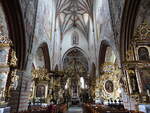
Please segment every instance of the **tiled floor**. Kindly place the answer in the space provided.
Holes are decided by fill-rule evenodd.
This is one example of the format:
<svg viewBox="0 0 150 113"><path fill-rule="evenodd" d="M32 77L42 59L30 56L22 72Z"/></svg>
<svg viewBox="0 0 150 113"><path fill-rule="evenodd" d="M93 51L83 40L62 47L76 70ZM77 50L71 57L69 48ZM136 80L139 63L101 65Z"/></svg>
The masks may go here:
<svg viewBox="0 0 150 113"><path fill-rule="evenodd" d="M82 107L78 107L74 106L75 107L70 107L66 113L83 113L83 111Z"/></svg>

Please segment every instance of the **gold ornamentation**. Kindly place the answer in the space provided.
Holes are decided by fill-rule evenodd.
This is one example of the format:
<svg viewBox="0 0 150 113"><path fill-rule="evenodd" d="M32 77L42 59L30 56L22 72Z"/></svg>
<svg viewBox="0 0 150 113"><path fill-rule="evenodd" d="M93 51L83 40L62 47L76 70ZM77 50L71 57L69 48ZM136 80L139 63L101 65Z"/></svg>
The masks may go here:
<svg viewBox="0 0 150 113"><path fill-rule="evenodd" d="M130 68L141 68L150 67L150 62L144 61L125 61L127 62L123 62L123 65L126 70L128 70Z"/></svg>
<svg viewBox="0 0 150 113"><path fill-rule="evenodd" d="M140 102L140 95L138 94L133 94L135 95L131 95L131 98L135 100L137 101L135 102Z"/></svg>
<svg viewBox="0 0 150 113"><path fill-rule="evenodd" d="M130 74L135 74L135 71L130 69L126 71Z"/></svg>
<svg viewBox="0 0 150 113"><path fill-rule="evenodd" d="M18 85L19 76L16 74L17 70L13 70L15 71L12 71L11 76L11 83L10 88L16 90L16 89Z"/></svg>
<svg viewBox="0 0 150 113"><path fill-rule="evenodd" d="M58 79L54 79L53 83L54 87L60 87L60 80Z"/></svg>
<svg viewBox="0 0 150 113"><path fill-rule="evenodd" d="M16 56L16 52L13 50L12 49L11 55L10 66L15 66L13 67L17 66L17 60L18 60Z"/></svg>
<svg viewBox="0 0 150 113"><path fill-rule="evenodd" d="M47 69L43 68L38 68L40 69L36 69L32 70L32 73L33 79L45 80L49 80L48 73Z"/></svg>
<svg viewBox="0 0 150 113"><path fill-rule="evenodd" d="M103 73L108 74L112 74L118 69L118 65L111 62L104 62L106 63L102 64L102 69L101 69Z"/></svg>
<svg viewBox="0 0 150 113"><path fill-rule="evenodd" d="M10 77L10 81L9 85L6 89L5 92L6 98L9 98L11 96L10 91L12 90L16 90L18 85L19 76L16 74L17 70L13 70L15 71L12 71Z"/></svg>
<svg viewBox="0 0 150 113"><path fill-rule="evenodd" d="M146 22L145 21L139 25L136 30L133 37L133 41L132 39L131 42L130 42L128 51L126 53L126 62L128 63L125 63L131 65L135 65L135 64L140 66L140 68L143 64L143 66L147 65L147 67L150 63L150 61L148 65L148 63L146 63L139 61L135 61L134 57L134 53L135 47L136 49L139 44L142 45L140 44L144 45L147 44L145 45L149 44L150 40L150 25Z"/></svg>
<svg viewBox="0 0 150 113"><path fill-rule="evenodd" d="M127 51L126 54L126 60L128 61L132 61L133 59L134 54L133 49L132 51L131 49Z"/></svg>
<svg viewBox="0 0 150 113"><path fill-rule="evenodd" d="M8 47L12 45L12 41L7 37L3 35L3 28L2 30L3 26L1 24L0 27L0 47Z"/></svg>
<svg viewBox="0 0 150 113"><path fill-rule="evenodd" d="M107 100L108 99L112 98L116 99L120 96L118 92L118 89L121 87L119 82L120 78L120 76L119 75L111 74L113 75L108 74L104 74L106 75L102 75L100 78L99 87L101 93L101 97ZM105 88L105 84L107 80L108 82L108 80L112 81L114 86L113 87L113 92L108 92Z"/></svg>
<svg viewBox="0 0 150 113"><path fill-rule="evenodd" d="M139 69L148 68L150 67L150 62L148 61L140 60L136 60L136 58L135 56L139 55L138 54L138 50L136 53L136 51L139 45L140 46L147 46L149 44L150 40L150 25L146 22L144 22L138 26L135 31L133 38L134 39L130 41L132 42L130 42L128 51L126 53L126 58L124 62L123 61L123 66L124 70L128 73L129 77L129 79L127 76L127 78L129 82L129 84L131 84L130 79L131 76L135 76L135 78L137 74L139 77L138 73L135 72L139 70ZM132 93L131 97L132 96L131 98L135 99L138 103L139 101L139 94L133 95ZM132 82L133 84L133 81ZM129 88L130 90L130 87Z"/></svg>
<svg viewBox="0 0 150 113"><path fill-rule="evenodd" d="M134 39L135 41L146 40L150 40L150 25L146 22L144 22L138 26L136 30L134 35Z"/></svg>
<svg viewBox="0 0 150 113"><path fill-rule="evenodd" d="M9 47L12 43L12 41L8 38L0 35L0 47Z"/></svg>
<svg viewBox="0 0 150 113"><path fill-rule="evenodd" d="M0 65L0 68L9 68L9 65Z"/></svg>
<svg viewBox="0 0 150 113"><path fill-rule="evenodd" d="M118 98L120 96L118 92L118 90L121 86L119 81L121 77L120 74L121 76L121 70L120 70L118 65L111 62L106 62L102 65L102 69L103 73L98 79L97 77L97 81L99 81L98 84L99 90L101 94L100 94L102 98L107 99L114 98ZM105 88L105 83L108 81L112 81L113 85L113 90L112 92L108 92Z"/></svg>
<svg viewBox="0 0 150 113"><path fill-rule="evenodd" d="M8 106L6 105L9 104L4 101L0 101L0 106Z"/></svg>
<svg viewBox="0 0 150 113"><path fill-rule="evenodd" d="M0 43L0 47L10 47L10 44Z"/></svg>

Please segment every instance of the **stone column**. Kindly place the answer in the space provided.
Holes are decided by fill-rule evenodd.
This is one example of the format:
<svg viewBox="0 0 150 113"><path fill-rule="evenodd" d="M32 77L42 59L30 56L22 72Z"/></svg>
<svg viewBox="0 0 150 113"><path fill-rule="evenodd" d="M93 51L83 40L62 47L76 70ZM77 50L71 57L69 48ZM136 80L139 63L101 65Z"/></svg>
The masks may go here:
<svg viewBox="0 0 150 113"><path fill-rule="evenodd" d="M17 71L17 74L19 77L18 85L16 90L11 90L11 95L9 104L11 107L11 112L16 112L24 110L27 110L28 106L28 102L30 90L30 87L29 87L31 83L31 76L27 76L31 74L29 74L24 71Z"/></svg>

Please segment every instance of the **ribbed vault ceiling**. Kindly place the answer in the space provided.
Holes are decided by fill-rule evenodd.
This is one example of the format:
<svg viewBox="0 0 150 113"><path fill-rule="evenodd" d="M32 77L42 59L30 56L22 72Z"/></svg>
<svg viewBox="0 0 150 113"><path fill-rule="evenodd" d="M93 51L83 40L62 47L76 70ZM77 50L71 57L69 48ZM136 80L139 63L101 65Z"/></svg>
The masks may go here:
<svg viewBox="0 0 150 113"><path fill-rule="evenodd" d="M92 18L93 4L93 0L58 0L57 3L56 8L57 18L59 19L60 23L60 28L62 33L64 33L71 29L72 28L77 28L86 36L88 36L89 24L89 18L93 19Z"/></svg>

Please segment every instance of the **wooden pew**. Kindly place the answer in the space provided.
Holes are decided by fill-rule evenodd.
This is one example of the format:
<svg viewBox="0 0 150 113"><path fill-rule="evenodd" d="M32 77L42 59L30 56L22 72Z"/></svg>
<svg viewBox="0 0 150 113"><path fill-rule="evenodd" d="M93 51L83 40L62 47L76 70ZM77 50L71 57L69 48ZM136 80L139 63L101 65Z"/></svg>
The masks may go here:
<svg viewBox="0 0 150 113"><path fill-rule="evenodd" d="M86 104L88 103L84 104L83 103L83 108L86 113L143 113L144 112L135 111L131 111L129 112L129 110L124 109L120 108L122 109L116 109L119 107L114 108L116 107L111 107L104 105L94 105L94 106L91 104Z"/></svg>

